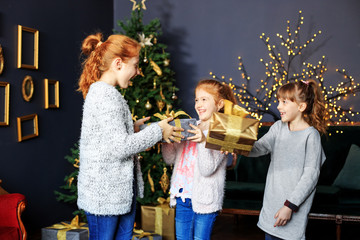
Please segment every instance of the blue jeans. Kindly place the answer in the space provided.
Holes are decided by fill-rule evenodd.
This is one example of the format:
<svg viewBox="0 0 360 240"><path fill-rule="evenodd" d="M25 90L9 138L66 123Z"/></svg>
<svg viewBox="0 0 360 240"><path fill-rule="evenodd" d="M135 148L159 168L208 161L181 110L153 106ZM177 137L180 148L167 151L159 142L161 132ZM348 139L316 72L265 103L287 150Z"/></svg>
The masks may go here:
<svg viewBox="0 0 360 240"><path fill-rule="evenodd" d="M182 201L181 198L176 198L177 203L176 204L176 214L175 218L176 236L177 240L210 240L212 229L217 216L218 216L218 212L207 214L199 214L194 212L192 208L192 200L187 198L185 202Z"/></svg>
<svg viewBox="0 0 360 240"><path fill-rule="evenodd" d="M269 234L265 232L265 240L284 240L282 239L277 237Z"/></svg>

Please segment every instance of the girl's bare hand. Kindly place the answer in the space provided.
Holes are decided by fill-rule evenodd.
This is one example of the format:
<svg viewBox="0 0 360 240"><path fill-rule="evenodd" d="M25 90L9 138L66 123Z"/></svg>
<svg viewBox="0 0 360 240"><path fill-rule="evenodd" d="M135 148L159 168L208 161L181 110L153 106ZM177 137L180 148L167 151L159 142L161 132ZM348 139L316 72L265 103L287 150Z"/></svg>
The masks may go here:
<svg viewBox="0 0 360 240"><path fill-rule="evenodd" d="M195 126L191 124L188 125L194 129L192 130L186 130L190 133L196 134L194 136L190 137L189 137L186 139L194 142L200 142L198 143L205 141L206 138L201 129L196 126Z"/></svg>
<svg viewBox="0 0 360 240"><path fill-rule="evenodd" d="M150 118L151 117L147 117L140 119L135 122L134 125L134 131L135 133L140 131L140 125L141 125L145 124L143 123L149 120Z"/></svg>
<svg viewBox="0 0 360 240"><path fill-rule="evenodd" d="M184 131L184 129L177 127L172 126L167 123L173 120L172 116L159 122L158 124L161 128L163 133L163 138L167 143L171 143L171 140L175 142L181 143L179 142L181 141L177 139L180 137L181 138L185 138L178 132Z"/></svg>

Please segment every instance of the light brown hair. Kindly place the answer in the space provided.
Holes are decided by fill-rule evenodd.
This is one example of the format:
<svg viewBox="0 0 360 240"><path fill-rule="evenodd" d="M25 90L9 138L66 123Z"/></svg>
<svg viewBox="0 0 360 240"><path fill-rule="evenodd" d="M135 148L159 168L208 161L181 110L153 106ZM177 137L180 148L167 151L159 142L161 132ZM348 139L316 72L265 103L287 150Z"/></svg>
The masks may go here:
<svg viewBox="0 0 360 240"><path fill-rule="evenodd" d="M116 57L120 57L126 63L129 59L138 55L141 47L139 43L135 40L123 35L113 35L109 36L105 42L102 42L103 37L101 33L96 33L85 38L82 44L82 54L87 56L82 65L83 69L79 81L79 86L78 91L82 92L84 99L85 99L91 84L99 80L102 74L109 69L112 62Z"/></svg>
<svg viewBox="0 0 360 240"><path fill-rule="evenodd" d="M298 104L303 102L307 104L306 108L302 113L305 120L309 125L315 128L322 134L326 133L328 118L329 120L329 115L328 111L325 106L325 101L320 88L318 84L315 80L311 80L304 81L292 82L284 85L279 88L277 94L277 98L289 99L291 101L298 103Z"/></svg>
<svg viewBox="0 0 360 240"><path fill-rule="evenodd" d="M200 81L199 81L195 89L195 91L200 88L204 90L213 96L216 104L222 99L225 99L237 104L237 101L232 90L229 85L221 83L219 81L212 79L205 79ZM219 112L223 112L223 107L222 109L221 108Z"/></svg>

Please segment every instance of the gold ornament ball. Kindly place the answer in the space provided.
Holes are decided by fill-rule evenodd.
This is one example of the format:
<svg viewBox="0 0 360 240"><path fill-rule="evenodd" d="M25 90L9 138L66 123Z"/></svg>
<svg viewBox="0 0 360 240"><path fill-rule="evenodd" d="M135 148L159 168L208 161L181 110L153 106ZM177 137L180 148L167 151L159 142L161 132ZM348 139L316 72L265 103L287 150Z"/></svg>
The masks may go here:
<svg viewBox="0 0 360 240"><path fill-rule="evenodd" d="M148 110L150 110L152 107L151 103L148 101L147 102L145 105L145 108Z"/></svg>
<svg viewBox="0 0 360 240"><path fill-rule="evenodd" d="M171 100L177 100L178 98L175 94L174 92L171 98L173 99Z"/></svg>

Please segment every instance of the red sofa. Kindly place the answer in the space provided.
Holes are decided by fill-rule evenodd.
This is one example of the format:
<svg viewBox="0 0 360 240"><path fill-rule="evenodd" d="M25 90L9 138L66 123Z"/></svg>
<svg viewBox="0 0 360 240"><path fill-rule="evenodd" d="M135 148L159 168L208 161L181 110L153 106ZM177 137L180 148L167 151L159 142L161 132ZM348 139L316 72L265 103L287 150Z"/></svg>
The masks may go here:
<svg viewBox="0 0 360 240"><path fill-rule="evenodd" d="M16 240L14 239L24 240L27 238L27 234L25 228L21 219L21 215L25 208L26 204L26 200L24 195L17 193L7 193L0 185L0 239L9 240Z"/></svg>

